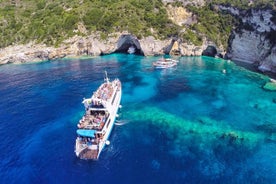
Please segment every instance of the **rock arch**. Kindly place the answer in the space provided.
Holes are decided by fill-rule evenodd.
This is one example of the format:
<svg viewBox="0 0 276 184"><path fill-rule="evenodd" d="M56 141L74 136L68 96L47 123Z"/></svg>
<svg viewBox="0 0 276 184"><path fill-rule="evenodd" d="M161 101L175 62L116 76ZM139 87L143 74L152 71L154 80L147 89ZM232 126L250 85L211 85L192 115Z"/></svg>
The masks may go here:
<svg viewBox="0 0 276 184"><path fill-rule="evenodd" d="M203 56L215 57L217 54L218 53L216 47L211 45L208 45L207 47L202 53Z"/></svg>
<svg viewBox="0 0 276 184"><path fill-rule="evenodd" d="M132 35L128 34L129 35L124 35L120 36L120 37L117 43L117 50L116 48L115 53L128 53L128 51L130 47L134 48L134 53L132 54L140 55L144 55L144 53L142 49L141 48L140 43L137 38L138 37L136 37Z"/></svg>

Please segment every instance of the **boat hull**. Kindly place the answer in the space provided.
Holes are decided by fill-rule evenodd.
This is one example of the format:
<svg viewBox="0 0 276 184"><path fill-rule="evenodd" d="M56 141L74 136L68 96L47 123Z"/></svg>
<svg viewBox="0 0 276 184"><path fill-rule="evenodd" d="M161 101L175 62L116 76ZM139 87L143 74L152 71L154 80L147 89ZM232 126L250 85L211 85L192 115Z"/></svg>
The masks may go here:
<svg viewBox="0 0 276 184"><path fill-rule="evenodd" d="M170 68L174 66L176 66L176 64L171 64L173 65L162 66L158 65L153 65L156 67L154 68L161 69Z"/></svg>
<svg viewBox="0 0 276 184"><path fill-rule="evenodd" d="M100 155L100 154L104 148L106 144L106 142L108 139L114 126L118 110L120 104L121 96L121 89L118 93L118 100L117 98L116 103L114 107L114 110L110 116L113 116L109 119L112 120L109 122L111 122L108 128L107 129L106 133L101 144L100 145L99 151L96 159L98 159Z"/></svg>
<svg viewBox="0 0 276 184"><path fill-rule="evenodd" d="M173 67L177 65L177 61L172 59L161 59L155 62L153 62L153 66L158 69L162 69L169 68Z"/></svg>

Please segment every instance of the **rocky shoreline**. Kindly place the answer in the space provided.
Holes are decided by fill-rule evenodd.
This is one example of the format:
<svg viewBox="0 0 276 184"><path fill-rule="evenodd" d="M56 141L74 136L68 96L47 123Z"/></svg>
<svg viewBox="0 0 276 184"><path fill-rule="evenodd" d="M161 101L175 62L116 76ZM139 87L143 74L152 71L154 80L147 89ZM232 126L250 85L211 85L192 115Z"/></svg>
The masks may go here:
<svg viewBox="0 0 276 184"><path fill-rule="evenodd" d="M219 48L211 41L203 37L203 44L198 47L180 38L172 38L164 40L158 40L151 36L139 39L134 35L124 32L115 33L105 36L106 39L101 38L100 33L95 33L87 37L76 36L64 41L57 47L52 47L41 44L37 44L34 42L23 45L15 45L0 49L0 64L19 63L34 62L46 60L53 60L68 57L93 56L97 56L115 53L127 53L129 48L133 47L135 50L134 54L146 56L150 56L163 55L167 54L181 56L199 56L204 55L214 57L216 56L234 61L248 64L256 69L260 72L268 73L273 76L276 75L276 14L275 10L262 10L252 9L245 12L232 7L219 6L218 9L225 11L240 19L240 25L233 30L229 38L227 52L223 48Z"/></svg>
<svg viewBox="0 0 276 184"><path fill-rule="evenodd" d="M228 8L227 11L231 12L235 16L240 17L241 23L235 30L233 30L228 42L228 47L226 57L232 60L247 63L255 67L262 72L271 72L276 74L276 12L273 10L268 10L252 9L245 12L232 8Z"/></svg>
<svg viewBox="0 0 276 184"><path fill-rule="evenodd" d="M106 40L101 39L98 35L93 35L86 37L75 36L69 39L64 41L58 48L46 46L46 45L31 43L24 45L19 45L11 46L4 48L0 50L0 64L18 63L35 62L43 60L52 60L67 57L76 57L85 55L90 56L97 56L114 53L127 53L128 48L132 46L135 48L135 54L147 56L161 55L168 54L176 53L181 56L200 56L207 47L207 43L201 46L195 46L175 39L161 40L157 40L152 37L148 37L138 40L136 36L126 33L117 33L109 36Z"/></svg>

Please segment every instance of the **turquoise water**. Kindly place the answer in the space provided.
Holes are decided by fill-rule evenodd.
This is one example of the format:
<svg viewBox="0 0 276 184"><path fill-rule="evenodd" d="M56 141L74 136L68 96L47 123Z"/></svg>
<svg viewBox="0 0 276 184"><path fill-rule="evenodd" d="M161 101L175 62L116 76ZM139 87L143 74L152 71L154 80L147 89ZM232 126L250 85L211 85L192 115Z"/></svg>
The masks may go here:
<svg viewBox="0 0 276 184"><path fill-rule="evenodd" d="M32 64L16 65L5 65L0 67L0 134L1 141L0 183L140 183L276 183L276 92L266 91L261 87L270 79L260 74L254 73L240 67L229 61L205 57L181 57L177 66L173 68L160 70L152 68L152 63L157 57L144 57L132 55L115 54L87 59L70 59ZM74 151L77 123L84 112L81 102L84 97L89 97L92 93L103 81L105 69L111 79L118 77L123 83L122 108L119 113L119 117L110 137L111 144L105 148L100 157L100 161L87 161L76 158Z"/></svg>

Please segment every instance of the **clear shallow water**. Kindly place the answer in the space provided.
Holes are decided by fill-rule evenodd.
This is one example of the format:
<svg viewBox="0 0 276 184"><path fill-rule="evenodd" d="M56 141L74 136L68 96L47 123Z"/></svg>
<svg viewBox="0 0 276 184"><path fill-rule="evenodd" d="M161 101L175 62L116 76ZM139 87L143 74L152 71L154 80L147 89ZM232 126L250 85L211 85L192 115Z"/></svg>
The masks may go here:
<svg viewBox="0 0 276 184"><path fill-rule="evenodd" d="M269 78L262 75L254 73L237 66L231 62L205 57L182 57L177 67L164 70L156 70L150 65L156 58L119 54L80 60L75 59L22 65L5 65L0 67L0 136L1 140L0 183L139 183L276 183L276 140L275 136L276 110L276 92L263 91L262 87ZM77 123L84 111L81 102L83 97L89 97L103 80L105 69L111 79L119 77L123 84L122 108L120 112L119 125L115 126L110 138L111 143L102 153L99 161L84 161L75 157L74 151ZM225 69L226 73L221 72Z"/></svg>

